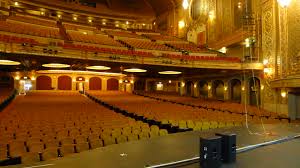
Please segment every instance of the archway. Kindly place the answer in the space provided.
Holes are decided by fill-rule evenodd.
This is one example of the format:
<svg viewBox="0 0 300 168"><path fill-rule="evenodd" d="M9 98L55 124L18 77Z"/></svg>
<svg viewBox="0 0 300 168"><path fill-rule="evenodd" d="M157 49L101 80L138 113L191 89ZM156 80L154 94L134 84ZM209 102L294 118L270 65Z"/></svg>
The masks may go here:
<svg viewBox="0 0 300 168"><path fill-rule="evenodd" d="M193 87L194 89L193 85L194 85L192 81L188 81L186 84L186 95L189 96L193 96Z"/></svg>
<svg viewBox="0 0 300 168"><path fill-rule="evenodd" d="M249 83L249 104L252 105L256 105L254 106L258 105L258 107L261 103L260 102L260 80L258 78L254 77L255 78L250 78Z"/></svg>
<svg viewBox="0 0 300 168"><path fill-rule="evenodd" d="M60 76L58 79L58 90L72 90L72 81L71 77L67 76Z"/></svg>
<svg viewBox="0 0 300 168"><path fill-rule="evenodd" d="M43 76L45 75L37 77L36 82L36 90L52 90L52 81L51 77L47 76Z"/></svg>
<svg viewBox="0 0 300 168"><path fill-rule="evenodd" d="M102 88L102 82L101 78L97 77L93 77L89 79L89 90L101 90Z"/></svg>
<svg viewBox="0 0 300 168"><path fill-rule="evenodd" d="M208 83L205 81L200 81L199 84L199 93L200 97L204 98L208 98Z"/></svg>
<svg viewBox="0 0 300 168"><path fill-rule="evenodd" d="M223 81L219 80L217 80L213 82L212 90L213 96L215 99L220 100L224 100L224 85Z"/></svg>
<svg viewBox="0 0 300 168"><path fill-rule="evenodd" d="M231 80L229 84L230 86L230 98L232 101L239 102L240 104L241 100L241 81L237 79L232 79L234 80Z"/></svg>
<svg viewBox="0 0 300 168"><path fill-rule="evenodd" d="M117 79L111 78L107 80L107 90L110 91L115 90L119 90L119 81Z"/></svg>

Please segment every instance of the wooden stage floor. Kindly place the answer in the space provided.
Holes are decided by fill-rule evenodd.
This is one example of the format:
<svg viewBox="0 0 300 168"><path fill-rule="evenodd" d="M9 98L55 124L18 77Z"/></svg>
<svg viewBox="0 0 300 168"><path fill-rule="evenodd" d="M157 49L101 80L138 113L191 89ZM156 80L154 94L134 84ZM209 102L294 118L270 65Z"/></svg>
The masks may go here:
<svg viewBox="0 0 300 168"><path fill-rule="evenodd" d="M267 132L272 133L268 135L249 134L249 131L244 127L225 129L217 129L204 132L191 132L179 133L161 137L154 138L147 140L143 140L114 145L109 146L68 156L56 160L41 162L31 165L8 166L11 168L32 167L67 168L142 168L148 165L152 165L175 161L191 158L199 155L199 136L208 136L218 132L231 132L237 134L237 142L238 148L276 139L286 136L300 134L300 127L297 123L291 125L265 125ZM228 168L281 168L285 167L290 168L300 168L300 138L289 142L260 148L244 153L238 154L236 163L229 165L224 165L221 167ZM261 126L251 126L250 128L253 133L263 133L263 130ZM195 163L190 165L180 166L183 168L200 168L199 163Z"/></svg>

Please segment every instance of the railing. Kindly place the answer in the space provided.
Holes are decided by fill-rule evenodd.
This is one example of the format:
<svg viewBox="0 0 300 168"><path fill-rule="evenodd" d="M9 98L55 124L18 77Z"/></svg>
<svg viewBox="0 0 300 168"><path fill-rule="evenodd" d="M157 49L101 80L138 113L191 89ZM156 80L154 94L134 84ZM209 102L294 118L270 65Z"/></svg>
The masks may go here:
<svg viewBox="0 0 300 168"><path fill-rule="evenodd" d="M165 52L153 50L141 50L133 51L125 49L116 49L109 46L101 46L97 47L88 45L89 44L83 45L79 48L74 47L67 47L64 45L57 46L47 47L47 45L32 45L28 46L21 44L2 42L0 42L0 52L3 52L2 55L24 54L32 56L37 55L37 56L56 57L69 58L94 60L116 62L130 63L155 65L174 66L194 68L231 69L241 69L249 67L261 67L255 64L247 66L239 61L238 58L232 57L226 57L212 56L206 53L200 53L196 56L183 55L180 53L174 55L172 51L171 54L163 54L169 52Z"/></svg>

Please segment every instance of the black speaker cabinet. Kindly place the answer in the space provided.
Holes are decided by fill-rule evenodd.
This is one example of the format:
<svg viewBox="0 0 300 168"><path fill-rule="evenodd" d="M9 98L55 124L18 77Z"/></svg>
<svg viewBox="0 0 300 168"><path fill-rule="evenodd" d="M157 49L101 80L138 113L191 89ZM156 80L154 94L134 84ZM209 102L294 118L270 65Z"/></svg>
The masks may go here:
<svg viewBox="0 0 300 168"><path fill-rule="evenodd" d="M221 159L221 137L215 136L214 137L204 138L200 138L200 167L203 168L217 168L221 167L222 164Z"/></svg>
<svg viewBox="0 0 300 168"><path fill-rule="evenodd" d="M225 163L231 163L236 161L236 134L225 134L217 133L216 136L220 136L222 140L222 161Z"/></svg>

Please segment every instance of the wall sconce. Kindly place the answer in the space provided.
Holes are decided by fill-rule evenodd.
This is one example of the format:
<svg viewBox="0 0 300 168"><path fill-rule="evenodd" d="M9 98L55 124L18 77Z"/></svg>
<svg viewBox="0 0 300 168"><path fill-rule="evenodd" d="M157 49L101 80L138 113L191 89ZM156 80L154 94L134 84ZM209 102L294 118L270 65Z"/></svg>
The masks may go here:
<svg viewBox="0 0 300 168"><path fill-rule="evenodd" d="M242 87L242 91L245 91L245 87L243 85Z"/></svg>
<svg viewBox="0 0 300 168"><path fill-rule="evenodd" d="M224 86L224 91L227 91L228 89L228 87L226 86Z"/></svg>
<svg viewBox="0 0 300 168"><path fill-rule="evenodd" d="M134 84L134 81L132 80L129 82L132 84Z"/></svg>
<svg viewBox="0 0 300 168"><path fill-rule="evenodd" d="M74 82L76 82L76 78L75 77L71 80Z"/></svg>
<svg viewBox="0 0 300 168"><path fill-rule="evenodd" d="M215 19L215 12L214 11L210 11L208 15L210 20L211 20L211 21Z"/></svg>
<svg viewBox="0 0 300 168"><path fill-rule="evenodd" d="M261 85L261 90L264 90L264 85Z"/></svg>
<svg viewBox="0 0 300 168"><path fill-rule="evenodd" d="M32 76L31 79L33 81L37 80L36 79L35 76Z"/></svg>
<svg viewBox="0 0 300 168"><path fill-rule="evenodd" d="M264 73L267 75L271 75L272 73L272 68L264 68Z"/></svg>
<svg viewBox="0 0 300 168"><path fill-rule="evenodd" d="M212 86L208 85L208 90L212 89L211 88L211 87Z"/></svg>
<svg viewBox="0 0 300 168"><path fill-rule="evenodd" d="M182 81L181 86L184 87L185 85L184 81L183 83Z"/></svg>
<svg viewBox="0 0 300 168"><path fill-rule="evenodd" d="M197 88L197 84L194 84L194 88Z"/></svg>
<svg viewBox="0 0 300 168"><path fill-rule="evenodd" d="M286 98L287 94L287 92L283 90L281 92L281 96L284 98Z"/></svg>
<svg viewBox="0 0 300 168"><path fill-rule="evenodd" d="M184 20L182 20L178 22L178 26L180 30L181 29L185 27L185 23Z"/></svg>
<svg viewBox="0 0 300 168"><path fill-rule="evenodd" d="M167 82L170 84L173 82L170 80Z"/></svg>
<svg viewBox="0 0 300 168"><path fill-rule="evenodd" d="M266 59L263 60L263 65L266 65L264 66L268 65L269 61Z"/></svg>
<svg viewBox="0 0 300 168"><path fill-rule="evenodd" d="M123 82L123 80L120 79L119 82L121 85Z"/></svg>
<svg viewBox="0 0 300 168"><path fill-rule="evenodd" d="M250 40L251 39L247 38L245 40L245 45L248 49L250 46Z"/></svg>
<svg viewBox="0 0 300 168"><path fill-rule="evenodd" d="M87 79L84 81L87 83L90 81Z"/></svg>

